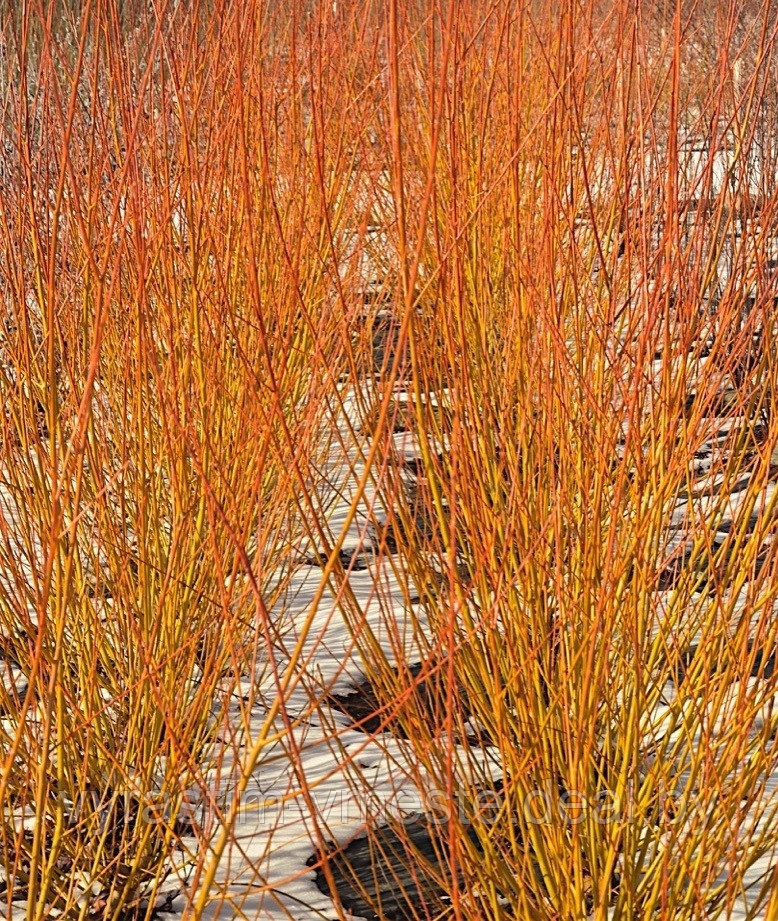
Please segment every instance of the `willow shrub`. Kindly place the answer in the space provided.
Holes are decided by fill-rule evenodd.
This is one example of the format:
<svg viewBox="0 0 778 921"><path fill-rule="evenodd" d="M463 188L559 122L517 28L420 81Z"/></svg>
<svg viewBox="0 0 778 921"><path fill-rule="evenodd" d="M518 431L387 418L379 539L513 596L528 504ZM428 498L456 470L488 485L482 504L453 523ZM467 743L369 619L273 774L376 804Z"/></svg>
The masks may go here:
<svg viewBox="0 0 778 921"><path fill-rule="evenodd" d="M228 824L229 802L211 780L230 750L218 740L238 680L249 711L283 641L285 618L271 613L301 542L316 533L315 488L329 439L320 407L340 374L342 314L321 308L332 287L330 264L342 248L341 214L329 211L343 172L319 176L301 114L282 93L289 75L254 53L264 36L257 9L230 5L130 17L114 3L96 3L77 11L55 5L3 11L2 138L0 309L2 318L0 492L0 615L3 674L0 776L0 856L6 905L25 903L27 917L151 917L162 885L183 859L179 845L189 796L208 804L212 820L200 833L199 862L204 864L214 820ZM290 679L276 670L276 714Z"/></svg>
<svg viewBox="0 0 778 921"><path fill-rule="evenodd" d="M461 918L728 917L749 881L748 917L761 917L771 893L776 804L769 779L776 767L774 526L776 434L772 405L775 382L775 10L735 3L718 19L678 5L665 19L659 9L565 4L553 11L511 4L487 11L475 5L421 18L395 4L386 25L389 78L383 121L397 220L385 233L401 264L393 308L406 322L411 365L404 385L414 422L404 445L388 426L376 436L382 444L384 514L376 514L376 531L394 542L432 630L415 636L437 696L433 719L418 705L417 678L394 672L374 644L364 643L365 666L409 738L410 781L454 799L453 833L440 837L439 861L448 894L447 916ZM406 448L413 441L418 459L410 470Z"/></svg>

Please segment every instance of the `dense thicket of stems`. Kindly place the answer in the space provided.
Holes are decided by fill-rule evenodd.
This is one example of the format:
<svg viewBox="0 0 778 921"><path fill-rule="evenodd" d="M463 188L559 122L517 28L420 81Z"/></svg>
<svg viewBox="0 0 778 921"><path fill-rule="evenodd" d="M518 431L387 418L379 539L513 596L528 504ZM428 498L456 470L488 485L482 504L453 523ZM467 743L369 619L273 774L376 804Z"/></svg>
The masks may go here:
<svg viewBox="0 0 778 921"><path fill-rule="evenodd" d="M315 815L286 701L303 680L316 711L321 691L305 679L304 645L318 639L317 603L332 589L384 708L386 726L401 726L409 783L459 805L438 840L437 901L418 915L461 919L726 918L776 843L775 648L776 357L778 116L775 3L586 2L237 2L0 4L0 663L0 856L7 906L25 903L27 918L151 917L159 888L182 856L179 814L192 789L211 806L192 861L188 915L224 898L223 872L244 790L268 747L285 738L300 794ZM383 641L349 584L340 553L361 504L405 601L418 594L422 613L399 623L396 597L380 590ZM309 614L290 634L284 594L302 553L311 542L323 554L324 574ZM745 916L778 918L774 872L750 887ZM350 483L345 520L330 526L334 455ZM225 741L235 689L240 695L238 759ZM399 658L423 657L421 672L393 668L385 636ZM309 833L322 846L328 830L319 816ZM231 778L216 794L212 777L223 769ZM361 769L344 755L351 783Z"/></svg>

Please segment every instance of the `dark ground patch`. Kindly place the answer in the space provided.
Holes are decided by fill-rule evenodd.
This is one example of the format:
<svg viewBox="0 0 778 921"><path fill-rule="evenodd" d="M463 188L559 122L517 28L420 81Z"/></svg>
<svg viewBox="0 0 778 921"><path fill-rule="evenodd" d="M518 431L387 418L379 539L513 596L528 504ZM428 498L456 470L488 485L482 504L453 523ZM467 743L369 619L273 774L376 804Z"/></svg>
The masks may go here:
<svg viewBox="0 0 778 921"><path fill-rule="evenodd" d="M362 679L353 690L345 693L330 692L325 699L333 709L337 710L349 717L351 727L367 733L390 732L400 738L409 738L401 716L405 712L417 719L421 717L432 727L442 725L447 708L447 696L444 676L433 668L424 669L423 663L417 662L403 668L403 675L396 666L392 670L398 687L411 685L408 701L394 706L386 701L386 695L367 678ZM467 740L469 744L483 746L491 744L489 737L472 726L468 728ZM472 715L464 692L461 688L456 696L462 722L469 720Z"/></svg>
<svg viewBox="0 0 778 921"><path fill-rule="evenodd" d="M373 829L369 834L356 838L340 849L334 844L309 858L308 866L316 866L316 885L322 893L340 901L344 908L371 921L430 921L441 913L448 903L447 891L441 880L438 854L445 845L446 825L430 823L422 816L412 816L404 822L401 833L389 826ZM321 863L326 860L334 881L336 892L332 892Z"/></svg>

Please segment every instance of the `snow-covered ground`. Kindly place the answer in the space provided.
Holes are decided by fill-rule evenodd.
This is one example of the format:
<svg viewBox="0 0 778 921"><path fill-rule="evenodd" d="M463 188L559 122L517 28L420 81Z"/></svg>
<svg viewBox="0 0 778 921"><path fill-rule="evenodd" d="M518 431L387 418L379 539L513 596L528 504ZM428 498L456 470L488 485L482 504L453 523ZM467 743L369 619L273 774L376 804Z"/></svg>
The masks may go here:
<svg viewBox="0 0 778 921"><path fill-rule="evenodd" d="M383 814L402 815L424 812L428 793L419 782L419 768L409 756L408 745L386 733L377 739L349 727L350 718L325 704L311 713L311 685L325 692L350 690L362 676L353 630L344 615L335 590L322 584L323 570L319 565L301 565L294 577L278 614L288 625L289 646L303 636L302 681L286 698L285 709L293 727L288 733L280 717L276 719L279 740L262 753L236 820L234 836L221 859L214 894L222 889L227 899L216 898L203 915L207 918L332 919L339 917L332 901L315 886L315 872L305 865L320 841L346 842ZM348 579L368 628L377 636L390 662L396 659L396 637L405 631L405 659L412 662L419 658L410 627L408 601L388 561L372 555L366 525L376 494L368 487L360 498L361 513L347 526L354 487L364 469L359 450L349 446L345 433L342 443L333 449L332 478L334 499L328 523L334 538L344 535L344 548L358 557ZM255 738L266 716L266 704L276 692L272 677L264 674L255 689L248 736ZM245 752L245 734L225 761L239 763ZM409 434L396 435L397 447L415 456ZM183 894L173 904L184 915L186 900ZM417 625L423 616L417 608L413 612ZM313 619L310 610L318 596L319 600ZM391 629L387 629L387 616L392 617Z"/></svg>

